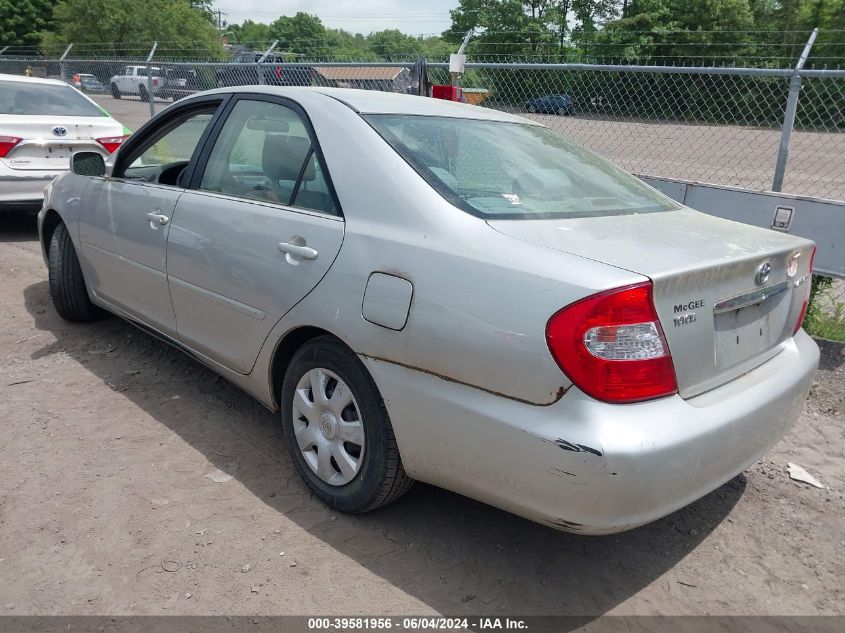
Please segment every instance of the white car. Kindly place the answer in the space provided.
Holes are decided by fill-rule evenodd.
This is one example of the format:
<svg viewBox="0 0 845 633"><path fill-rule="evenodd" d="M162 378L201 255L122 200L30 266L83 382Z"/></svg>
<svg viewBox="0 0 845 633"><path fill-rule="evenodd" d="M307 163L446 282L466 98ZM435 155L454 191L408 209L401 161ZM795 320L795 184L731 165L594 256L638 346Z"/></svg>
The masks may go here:
<svg viewBox="0 0 845 633"><path fill-rule="evenodd" d="M0 209L21 208L37 210L42 206L44 187L57 175L68 169L71 153L79 151L95 151L107 158L127 138L128 130L88 97L62 81L12 75L0 74Z"/></svg>

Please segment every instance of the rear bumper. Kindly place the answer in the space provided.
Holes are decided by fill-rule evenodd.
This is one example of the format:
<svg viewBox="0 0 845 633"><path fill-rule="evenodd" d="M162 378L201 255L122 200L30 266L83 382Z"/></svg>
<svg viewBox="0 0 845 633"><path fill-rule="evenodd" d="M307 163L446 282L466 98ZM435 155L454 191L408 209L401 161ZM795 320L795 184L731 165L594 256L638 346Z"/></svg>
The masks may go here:
<svg viewBox="0 0 845 633"><path fill-rule="evenodd" d="M523 404L382 361L364 359L384 395L406 470L413 477L464 494L556 528L587 534L615 533L656 520L698 499L736 476L776 444L799 416L812 383L819 356L818 347L803 331L785 343L776 357L726 385L687 401L677 396L637 404L613 405L597 402L574 388L556 403L547 407Z"/></svg>
<svg viewBox="0 0 845 633"><path fill-rule="evenodd" d="M5 209L16 208L39 209L43 202L45 188L55 176L59 175L62 171L44 171L34 170L30 171L18 170L12 170L0 164L0 208Z"/></svg>

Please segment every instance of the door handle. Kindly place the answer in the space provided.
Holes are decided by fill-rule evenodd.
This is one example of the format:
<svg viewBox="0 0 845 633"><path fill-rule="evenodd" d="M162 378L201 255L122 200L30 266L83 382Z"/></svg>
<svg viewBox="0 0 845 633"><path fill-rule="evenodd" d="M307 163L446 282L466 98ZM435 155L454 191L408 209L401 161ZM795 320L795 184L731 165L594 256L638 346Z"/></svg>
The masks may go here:
<svg viewBox="0 0 845 633"><path fill-rule="evenodd" d="M284 253L307 260L315 260L318 256L318 251L308 246L285 242L278 243L279 250Z"/></svg>
<svg viewBox="0 0 845 633"><path fill-rule="evenodd" d="M169 220L169 217L165 215L153 212L151 212L146 214L146 217L152 221L162 226L168 224Z"/></svg>

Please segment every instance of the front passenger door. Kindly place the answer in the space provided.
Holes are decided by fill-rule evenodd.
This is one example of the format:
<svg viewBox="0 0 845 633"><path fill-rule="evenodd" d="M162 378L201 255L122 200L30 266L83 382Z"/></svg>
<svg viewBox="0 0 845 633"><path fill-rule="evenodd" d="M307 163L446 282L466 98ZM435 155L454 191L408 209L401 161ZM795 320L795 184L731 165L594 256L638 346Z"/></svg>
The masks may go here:
<svg viewBox="0 0 845 633"><path fill-rule="evenodd" d="M249 373L271 328L319 283L334 261L343 240L344 222L314 133L304 113L296 104L281 99L241 96L236 99L212 145L205 167L199 165L191 187L178 201L168 240L168 277L181 342L238 373Z"/></svg>
<svg viewBox="0 0 845 633"><path fill-rule="evenodd" d="M168 336L176 337L176 324L166 276L166 248L170 222L178 199L184 190L178 180L198 148L201 139L220 101L177 110L173 117L163 120L158 128L147 135L142 132L142 141L121 149L112 177L93 179L84 192L79 223L79 236L87 280L94 295Z"/></svg>

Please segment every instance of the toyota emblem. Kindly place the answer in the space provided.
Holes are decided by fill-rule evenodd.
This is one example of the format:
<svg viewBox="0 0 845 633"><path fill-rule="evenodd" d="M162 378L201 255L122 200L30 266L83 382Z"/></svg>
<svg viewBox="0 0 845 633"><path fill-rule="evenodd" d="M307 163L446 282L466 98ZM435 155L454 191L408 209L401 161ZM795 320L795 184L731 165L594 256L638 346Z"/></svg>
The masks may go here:
<svg viewBox="0 0 845 633"><path fill-rule="evenodd" d="M57 136L64 136L67 134L67 130L65 127L61 126L57 126L52 129L53 134Z"/></svg>
<svg viewBox="0 0 845 633"><path fill-rule="evenodd" d="M765 284L768 280L771 272L771 265L768 261L759 266L756 272L755 276L755 280L756 284L761 286Z"/></svg>

